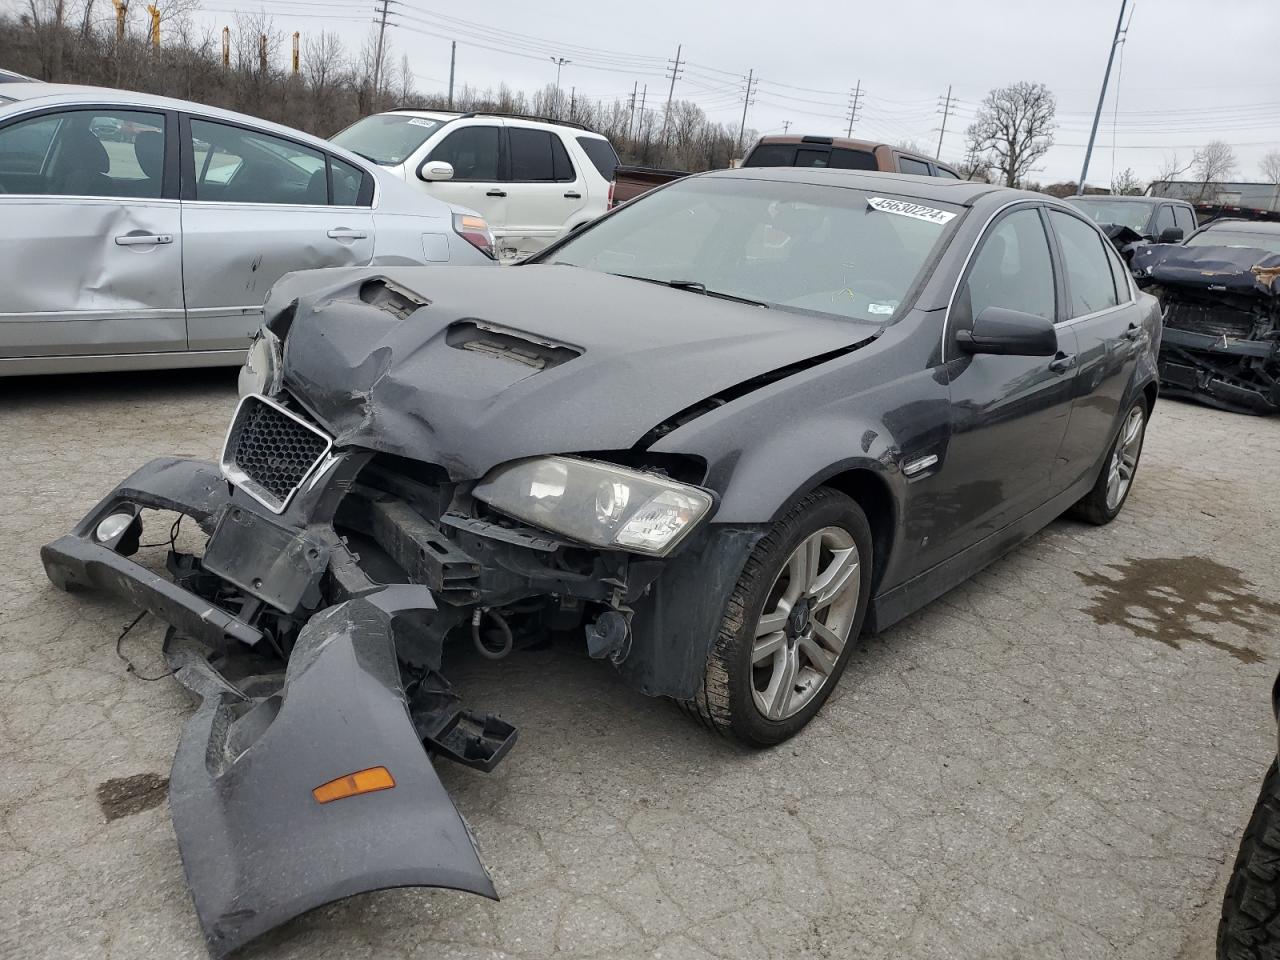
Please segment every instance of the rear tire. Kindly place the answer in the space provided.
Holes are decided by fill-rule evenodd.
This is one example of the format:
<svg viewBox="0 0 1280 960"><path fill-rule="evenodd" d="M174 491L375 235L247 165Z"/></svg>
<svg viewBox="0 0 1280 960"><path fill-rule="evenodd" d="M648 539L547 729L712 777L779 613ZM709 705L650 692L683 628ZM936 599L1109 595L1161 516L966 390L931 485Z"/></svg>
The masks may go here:
<svg viewBox="0 0 1280 960"><path fill-rule="evenodd" d="M715 731L757 748L777 744L796 734L816 714L836 686L863 628L870 594L873 559L870 527L862 510L854 500L833 489L821 488L800 499L756 546L726 604L725 613L705 665L703 679L694 698L680 703L683 709Z"/></svg>
<svg viewBox="0 0 1280 960"><path fill-rule="evenodd" d="M1225 896L1217 937L1217 960L1280 960L1280 773L1274 760L1264 780L1253 814L1244 833Z"/></svg>
<svg viewBox="0 0 1280 960"><path fill-rule="evenodd" d="M1094 525L1107 525L1119 515L1133 487L1144 441L1148 410L1145 398L1140 398L1126 413L1113 445L1109 450L1094 486L1087 495L1070 508L1067 515ZM1135 422L1137 432L1135 437L1132 432ZM1122 485L1113 490L1115 484Z"/></svg>

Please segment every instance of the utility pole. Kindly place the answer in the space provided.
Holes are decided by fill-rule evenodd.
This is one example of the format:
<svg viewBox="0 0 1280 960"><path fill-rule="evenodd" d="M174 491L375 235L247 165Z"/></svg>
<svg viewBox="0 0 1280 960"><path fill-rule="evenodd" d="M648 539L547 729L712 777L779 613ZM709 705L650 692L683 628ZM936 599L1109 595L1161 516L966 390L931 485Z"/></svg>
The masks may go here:
<svg viewBox="0 0 1280 960"><path fill-rule="evenodd" d="M451 41L451 53L449 79L448 94L448 108L452 111L454 104L454 83L456 59L456 41Z"/></svg>
<svg viewBox="0 0 1280 960"><path fill-rule="evenodd" d="M571 97L569 118L571 122L573 122L576 114L576 86L571 86Z"/></svg>
<svg viewBox="0 0 1280 960"><path fill-rule="evenodd" d="M744 103L738 140L738 149L740 153L745 151L745 146L743 142L745 131L745 121L748 107L752 102L751 97L752 93L754 72L752 67L749 71L744 98Z"/></svg>
<svg viewBox="0 0 1280 960"><path fill-rule="evenodd" d="M946 126L950 110L954 102L952 95L952 85L949 84L947 93L942 105L943 107L943 113L937 150L935 154L935 159L940 159L941 151L946 130Z"/></svg>
<svg viewBox="0 0 1280 960"><path fill-rule="evenodd" d="M680 63L681 59L682 45L678 44L677 53L674 62L668 61L669 63L673 63L670 73L670 83L669 92L664 115L664 121L661 136L665 148L666 143L666 137L668 126L671 106L674 90L674 85L681 71Z"/></svg>
<svg viewBox="0 0 1280 960"><path fill-rule="evenodd" d="M150 24L149 33L150 41L154 49L159 49L160 45L160 32L161 12L157 6L151 4L146 8L150 16Z"/></svg>
<svg viewBox="0 0 1280 960"><path fill-rule="evenodd" d="M259 39L259 75L260 79L265 79L267 74L268 64L267 50L268 42L267 34L260 34Z"/></svg>
<svg viewBox="0 0 1280 960"><path fill-rule="evenodd" d="M550 56L549 59L556 64L557 68L555 87L556 91L554 117L557 121L560 117L561 86L560 86L562 66L573 62L563 57Z"/></svg>
<svg viewBox="0 0 1280 960"><path fill-rule="evenodd" d="M633 83L633 91L630 98L628 132L628 139L633 139L633 132L634 127L636 103L638 86L638 80Z"/></svg>
<svg viewBox="0 0 1280 960"><path fill-rule="evenodd" d="M784 135L786 135L792 122L790 121L783 121L783 127Z"/></svg>
<svg viewBox="0 0 1280 960"><path fill-rule="evenodd" d="M230 52L230 32L228 26L224 26L222 33L222 61L224 68L229 68Z"/></svg>
<svg viewBox="0 0 1280 960"><path fill-rule="evenodd" d="M298 77L300 66L300 33L296 30L292 35L291 68L293 77Z"/></svg>
<svg viewBox="0 0 1280 960"><path fill-rule="evenodd" d="M647 97L647 82L642 88L641 92L638 125L636 132L637 136L644 129L645 105ZM644 148L647 149L648 144L646 132L645 138Z"/></svg>
<svg viewBox="0 0 1280 960"><path fill-rule="evenodd" d="M1120 11L1104 74L1104 78L1087 145L1077 191L1077 195L1083 195L1085 190L1085 183L1097 130L1106 94L1116 49L1121 41L1123 21L1128 0L1121 0Z"/></svg>
<svg viewBox="0 0 1280 960"><path fill-rule="evenodd" d="M389 0L380 0L381 5L378 37L377 41L372 86L372 96L375 103L379 91L384 48L384 39L387 22Z"/></svg>
<svg viewBox="0 0 1280 960"><path fill-rule="evenodd" d="M859 77L856 84L856 87L851 96L849 114L847 118L848 122L848 126L847 137L851 137L853 124L858 119L858 115L862 94Z"/></svg>
<svg viewBox="0 0 1280 960"><path fill-rule="evenodd" d="M124 40L129 0L112 0L116 16L116 41L117 45L122 44Z"/></svg>

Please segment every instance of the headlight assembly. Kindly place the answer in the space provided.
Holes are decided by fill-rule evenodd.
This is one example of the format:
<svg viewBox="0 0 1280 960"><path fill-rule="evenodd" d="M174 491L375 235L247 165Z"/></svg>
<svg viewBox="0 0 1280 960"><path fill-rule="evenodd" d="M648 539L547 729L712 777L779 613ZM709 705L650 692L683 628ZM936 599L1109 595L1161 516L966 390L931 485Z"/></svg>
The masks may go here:
<svg viewBox="0 0 1280 960"><path fill-rule="evenodd" d="M241 398L253 394L272 396L280 390L283 372L281 340L273 333L264 327L258 333L251 344L238 378L238 391Z"/></svg>
<svg viewBox="0 0 1280 960"><path fill-rule="evenodd" d="M701 488L673 481L661 475L572 457L550 456L517 461L494 468L473 490L474 496L505 514L582 543L657 556L667 555L706 515L713 505L712 495Z"/></svg>

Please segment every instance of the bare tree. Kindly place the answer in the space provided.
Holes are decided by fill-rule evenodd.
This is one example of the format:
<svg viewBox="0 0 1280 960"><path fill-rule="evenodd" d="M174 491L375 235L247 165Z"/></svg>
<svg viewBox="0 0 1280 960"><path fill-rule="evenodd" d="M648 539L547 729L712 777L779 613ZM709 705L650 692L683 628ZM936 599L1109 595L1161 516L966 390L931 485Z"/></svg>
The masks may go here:
<svg viewBox="0 0 1280 960"><path fill-rule="evenodd" d="M54 80L60 78L65 38L66 0L27 0L26 13L39 60L41 79Z"/></svg>
<svg viewBox="0 0 1280 960"><path fill-rule="evenodd" d="M1266 181L1275 185L1275 189L1271 203L1271 208L1276 209L1280 204L1280 150L1271 150L1264 155L1259 164L1259 169Z"/></svg>
<svg viewBox="0 0 1280 960"><path fill-rule="evenodd" d="M305 42L300 68L305 81L316 98L322 101L327 97L333 87L338 84L345 69L343 47L337 34L325 31L315 36L309 36Z"/></svg>
<svg viewBox="0 0 1280 960"><path fill-rule="evenodd" d="M1156 182L1171 182L1177 180L1190 170L1194 160L1184 165L1180 163L1177 153L1165 156L1155 179Z"/></svg>
<svg viewBox="0 0 1280 960"><path fill-rule="evenodd" d="M1018 186L1031 171L1034 165L1051 148L1055 126L1056 100L1044 83L1020 82L990 91L980 107L976 118L967 131L969 152L988 161L991 167L1001 175L1007 186Z"/></svg>
<svg viewBox="0 0 1280 960"><path fill-rule="evenodd" d="M1236 168L1236 159L1232 149L1225 141L1215 140L1208 143L1195 153L1191 165L1194 178L1200 184L1197 199L1204 199L1207 193L1216 193L1219 184L1229 179Z"/></svg>
<svg viewBox="0 0 1280 960"><path fill-rule="evenodd" d="M1132 168L1126 168L1113 178L1111 185L1112 194L1125 196L1130 195L1134 196L1143 194L1143 186Z"/></svg>

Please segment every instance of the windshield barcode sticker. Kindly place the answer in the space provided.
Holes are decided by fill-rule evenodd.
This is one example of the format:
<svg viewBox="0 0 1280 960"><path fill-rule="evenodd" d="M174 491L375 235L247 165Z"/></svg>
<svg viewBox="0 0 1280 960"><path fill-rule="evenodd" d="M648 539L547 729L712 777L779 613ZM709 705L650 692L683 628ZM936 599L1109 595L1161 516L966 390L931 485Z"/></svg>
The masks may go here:
<svg viewBox="0 0 1280 960"><path fill-rule="evenodd" d="M412 118L408 120L408 124L418 126L431 127L437 125L435 121L422 118Z"/></svg>
<svg viewBox="0 0 1280 960"><path fill-rule="evenodd" d="M870 197L867 202L870 207L883 212L891 213L941 225L946 224L957 215L953 213L905 201L876 197Z"/></svg>

